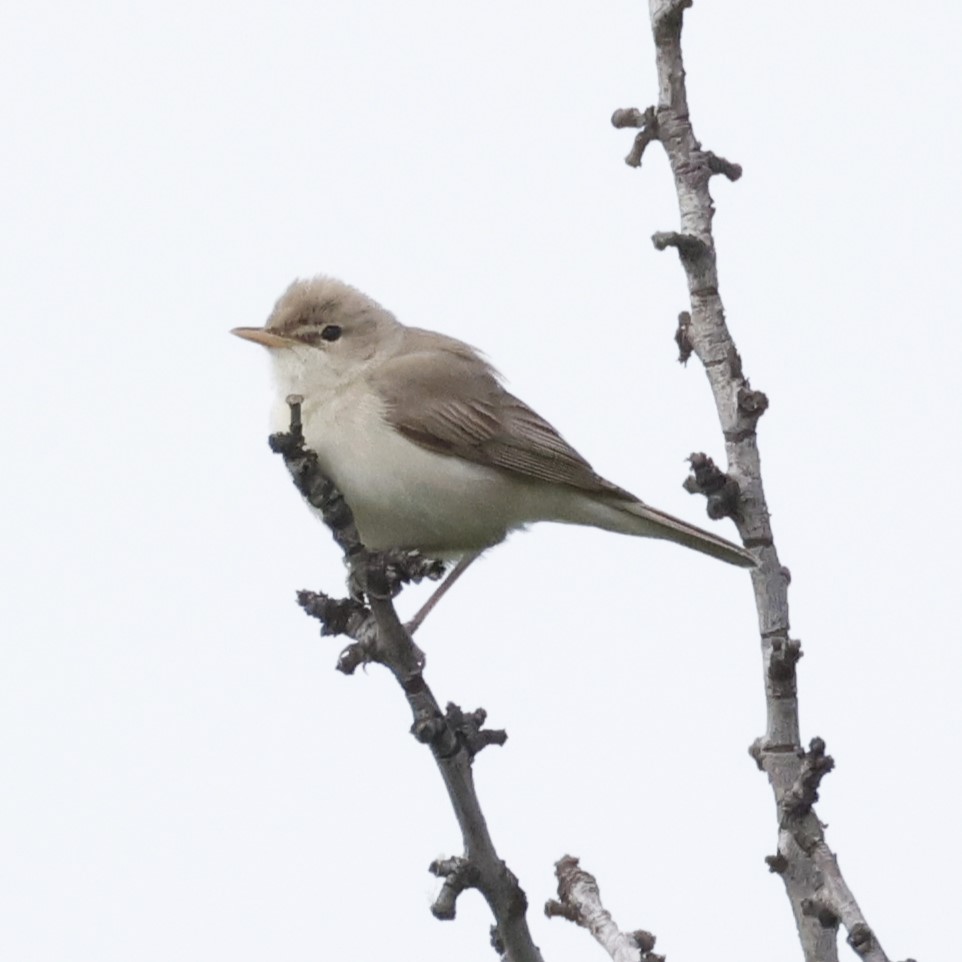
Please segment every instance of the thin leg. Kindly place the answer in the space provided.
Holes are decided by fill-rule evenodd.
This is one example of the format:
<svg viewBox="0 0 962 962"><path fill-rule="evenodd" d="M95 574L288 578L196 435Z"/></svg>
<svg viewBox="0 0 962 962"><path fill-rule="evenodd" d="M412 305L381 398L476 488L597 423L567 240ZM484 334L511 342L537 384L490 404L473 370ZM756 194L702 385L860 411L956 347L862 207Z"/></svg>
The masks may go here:
<svg viewBox="0 0 962 962"><path fill-rule="evenodd" d="M417 613L405 626L409 634L413 635L418 628L444 595L480 554L480 553L480 552L465 555L460 558L445 579L437 588Z"/></svg>

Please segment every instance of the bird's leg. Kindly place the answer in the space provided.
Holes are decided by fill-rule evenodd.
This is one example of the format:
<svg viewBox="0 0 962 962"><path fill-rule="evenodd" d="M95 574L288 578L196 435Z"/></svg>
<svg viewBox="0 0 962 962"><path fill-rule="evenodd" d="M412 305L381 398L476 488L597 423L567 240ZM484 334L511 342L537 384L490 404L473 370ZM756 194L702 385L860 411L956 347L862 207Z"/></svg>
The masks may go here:
<svg viewBox="0 0 962 962"><path fill-rule="evenodd" d="M445 579L436 589L415 615L405 626L409 634L413 635L418 628L444 595L480 554L480 551L463 555L457 562Z"/></svg>

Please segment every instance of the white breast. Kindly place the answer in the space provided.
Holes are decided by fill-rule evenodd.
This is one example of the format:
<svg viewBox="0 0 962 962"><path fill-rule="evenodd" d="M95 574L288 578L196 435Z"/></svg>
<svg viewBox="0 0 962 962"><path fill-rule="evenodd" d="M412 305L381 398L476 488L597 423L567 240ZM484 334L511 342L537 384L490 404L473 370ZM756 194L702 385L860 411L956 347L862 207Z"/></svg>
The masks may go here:
<svg viewBox="0 0 962 962"><path fill-rule="evenodd" d="M454 457L437 454L406 439L385 421L380 400L361 379L332 391L311 391L302 408L306 446L317 452L323 471L333 480L351 507L363 542L372 549L415 548L437 556L453 557L467 552L480 550L502 541L509 529L522 526L530 518L530 486L509 480L500 472ZM286 429L290 416L286 405L281 403L275 413L279 430Z"/></svg>

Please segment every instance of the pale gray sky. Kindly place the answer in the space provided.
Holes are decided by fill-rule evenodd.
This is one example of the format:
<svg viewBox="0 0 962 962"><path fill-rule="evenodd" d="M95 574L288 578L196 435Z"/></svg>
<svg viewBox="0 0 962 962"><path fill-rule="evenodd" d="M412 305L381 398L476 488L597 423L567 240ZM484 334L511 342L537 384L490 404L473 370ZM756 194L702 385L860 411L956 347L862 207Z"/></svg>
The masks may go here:
<svg viewBox="0 0 962 962"><path fill-rule="evenodd" d="M698 522L704 507L680 489L689 452L724 453L703 372L677 365L672 333L686 293L675 255L654 253L648 237L678 223L669 175L657 148L638 172L622 164L632 133L608 126L615 106L647 106L656 90L644 3L400 3L28 3L11 0L0 25L4 176L0 192L3 347L3 664L0 682L0 957L21 962L489 959L487 910L475 893L462 896L456 923L434 921L429 861L461 846L429 754L408 735L407 705L381 669L346 680L332 670L339 649L294 607L295 588L340 586L340 557L267 450L269 383L266 357L225 332L261 321L292 277L328 271L362 287L409 323L440 329L482 347L523 395L607 476L658 506ZM950 809L959 789L959 422L959 9L943 0L915 14L893 0L790 5L698 2L684 31L692 112L704 145L745 166L741 183L714 182L722 297L749 376L772 400L759 436L778 547L792 573L792 623L806 650L799 672L804 736L823 735L839 767L824 783L820 811L847 878L892 958L947 959L954 942L960 838ZM602 957L581 930L539 916L561 854L580 855L622 926L651 928L670 959L798 957L787 900L762 860L776 845L771 794L745 751L762 729L764 705L748 575L668 545L544 525L490 553L423 628L429 680L440 700L485 707L511 740L478 758L476 779L497 845L528 891L535 937L550 962Z"/></svg>

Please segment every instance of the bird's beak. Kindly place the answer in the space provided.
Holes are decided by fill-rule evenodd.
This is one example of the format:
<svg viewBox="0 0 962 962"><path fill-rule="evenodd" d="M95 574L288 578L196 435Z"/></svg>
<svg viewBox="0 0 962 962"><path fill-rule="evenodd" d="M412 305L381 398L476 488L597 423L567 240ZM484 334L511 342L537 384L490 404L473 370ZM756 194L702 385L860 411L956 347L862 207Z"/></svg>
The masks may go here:
<svg viewBox="0 0 962 962"><path fill-rule="evenodd" d="M231 330L230 333L244 339L249 340L270 348L282 348L292 346L295 342L291 339L283 337L263 328L249 327L238 327Z"/></svg>

